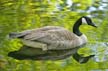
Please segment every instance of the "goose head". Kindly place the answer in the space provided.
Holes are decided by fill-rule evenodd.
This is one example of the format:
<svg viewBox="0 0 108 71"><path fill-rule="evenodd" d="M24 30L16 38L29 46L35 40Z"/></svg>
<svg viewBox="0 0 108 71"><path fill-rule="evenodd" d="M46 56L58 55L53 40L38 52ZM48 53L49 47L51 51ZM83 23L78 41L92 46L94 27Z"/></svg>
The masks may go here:
<svg viewBox="0 0 108 71"><path fill-rule="evenodd" d="M89 17L84 16L80 18L82 22L82 24L87 24L94 27L97 27L92 21Z"/></svg>
<svg viewBox="0 0 108 71"><path fill-rule="evenodd" d="M82 34L79 29L80 25L86 24L94 27L98 27L92 22L94 21L90 20L92 19L86 16L83 16L79 18L75 23L73 27L73 33L77 35L77 36L81 36Z"/></svg>

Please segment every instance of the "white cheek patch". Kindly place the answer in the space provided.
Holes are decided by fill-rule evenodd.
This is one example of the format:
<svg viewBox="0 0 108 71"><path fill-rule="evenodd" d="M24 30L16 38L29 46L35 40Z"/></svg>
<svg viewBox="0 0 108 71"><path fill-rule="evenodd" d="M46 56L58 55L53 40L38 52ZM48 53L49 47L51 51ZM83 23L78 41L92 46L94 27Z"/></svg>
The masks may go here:
<svg viewBox="0 0 108 71"><path fill-rule="evenodd" d="M82 18L82 24L87 24L87 22L85 18Z"/></svg>

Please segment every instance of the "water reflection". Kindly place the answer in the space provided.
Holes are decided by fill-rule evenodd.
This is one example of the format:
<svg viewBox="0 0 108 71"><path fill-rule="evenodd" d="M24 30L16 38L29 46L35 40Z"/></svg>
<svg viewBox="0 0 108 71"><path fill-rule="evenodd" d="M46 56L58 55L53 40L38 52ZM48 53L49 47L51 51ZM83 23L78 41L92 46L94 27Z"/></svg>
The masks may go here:
<svg viewBox="0 0 108 71"><path fill-rule="evenodd" d="M100 69L96 69L92 70L89 71L108 71L108 69L102 69L104 70Z"/></svg>
<svg viewBox="0 0 108 71"><path fill-rule="evenodd" d="M92 42L88 44L84 47L79 49L79 53L85 55L86 56L91 55L95 55L93 59L95 62L103 62L108 60L108 43L104 42Z"/></svg>
<svg viewBox="0 0 108 71"><path fill-rule="evenodd" d="M91 50L93 50L93 52L95 55L94 60L97 62L102 62L108 60L108 46L106 42L97 42L94 44L90 44Z"/></svg>

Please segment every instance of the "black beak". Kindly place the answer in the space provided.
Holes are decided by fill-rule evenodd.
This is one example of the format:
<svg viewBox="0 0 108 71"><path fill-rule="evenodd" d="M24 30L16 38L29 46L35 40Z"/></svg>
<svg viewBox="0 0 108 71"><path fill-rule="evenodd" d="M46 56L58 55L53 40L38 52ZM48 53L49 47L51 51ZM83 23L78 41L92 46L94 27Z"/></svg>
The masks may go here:
<svg viewBox="0 0 108 71"><path fill-rule="evenodd" d="M97 26L93 23L90 25L97 28Z"/></svg>

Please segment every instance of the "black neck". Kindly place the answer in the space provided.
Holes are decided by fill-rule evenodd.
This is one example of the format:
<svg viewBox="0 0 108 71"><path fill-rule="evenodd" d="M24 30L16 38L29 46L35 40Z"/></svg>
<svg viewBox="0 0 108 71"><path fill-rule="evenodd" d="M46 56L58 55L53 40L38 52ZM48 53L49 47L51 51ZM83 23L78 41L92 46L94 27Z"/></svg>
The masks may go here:
<svg viewBox="0 0 108 71"><path fill-rule="evenodd" d="M77 36L81 36L82 34L79 29L79 28L82 22L81 19L82 18L78 19L75 23L73 27L73 33L77 35Z"/></svg>

